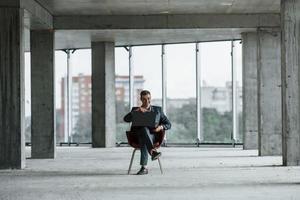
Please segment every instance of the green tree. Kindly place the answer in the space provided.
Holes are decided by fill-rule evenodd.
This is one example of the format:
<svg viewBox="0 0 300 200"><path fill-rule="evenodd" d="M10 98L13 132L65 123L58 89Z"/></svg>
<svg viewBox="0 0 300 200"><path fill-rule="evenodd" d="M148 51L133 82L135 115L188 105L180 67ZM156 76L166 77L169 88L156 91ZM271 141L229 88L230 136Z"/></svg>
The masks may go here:
<svg viewBox="0 0 300 200"><path fill-rule="evenodd" d="M116 141L119 142L126 142L127 140L126 135L126 131L129 130L129 125L131 124L124 122L123 118L129 111L129 104L123 101L116 101Z"/></svg>
<svg viewBox="0 0 300 200"><path fill-rule="evenodd" d="M216 109L212 108L203 108L202 111L202 117L203 121L202 122L203 126L204 140L208 142L231 142L232 124L232 116L231 112L226 112L223 114L219 113Z"/></svg>
<svg viewBox="0 0 300 200"><path fill-rule="evenodd" d="M196 142L197 135L196 130L197 125L196 122L196 106L195 102L191 102L187 104L184 104L181 108L169 107L168 117L172 124L172 128L171 130L167 132L167 137L170 142L183 143L189 143Z"/></svg>
<svg viewBox="0 0 300 200"><path fill-rule="evenodd" d="M74 133L72 134L73 140L73 142L91 142L91 136L92 132L91 127L91 113L89 113L79 114L77 122L74 128Z"/></svg>
<svg viewBox="0 0 300 200"><path fill-rule="evenodd" d="M189 102L188 104L184 104L181 108L177 108L173 107L168 108L168 116L172 124L172 129L166 133L168 133L168 140L172 142L183 142L181 143L190 142L196 142L197 134L196 102ZM219 113L216 109L212 108L202 108L202 132L204 135L204 141L209 142L231 142L232 124L232 112Z"/></svg>
<svg viewBox="0 0 300 200"><path fill-rule="evenodd" d="M25 142L31 142L31 116L27 116L25 119Z"/></svg>
<svg viewBox="0 0 300 200"><path fill-rule="evenodd" d="M117 123L121 123L125 122L123 121L123 117L129 112L129 104L124 102L125 101L116 101L116 119Z"/></svg>

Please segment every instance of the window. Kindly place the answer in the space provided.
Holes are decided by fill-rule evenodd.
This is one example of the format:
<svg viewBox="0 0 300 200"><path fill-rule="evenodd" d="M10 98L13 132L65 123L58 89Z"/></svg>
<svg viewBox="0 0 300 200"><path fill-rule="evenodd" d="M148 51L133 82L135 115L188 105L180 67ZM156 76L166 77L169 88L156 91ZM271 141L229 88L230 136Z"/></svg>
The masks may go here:
<svg viewBox="0 0 300 200"><path fill-rule="evenodd" d="M122 142L127 141L125 131L129 129L129 123L125 123L123 120L123 116L130 111L129 104L129 72L128 57L128 53L126 49L124 48L118 47L120 48L115 48L115 76L116 98L116 131L117 129L116 137L116 141L119 142L124 141Z"/></svg>
<svg viewBox="0 0 300 200"><path fill-rule="evenodd" d="M140 91L144 89L149 90L151 93L152 100L151 104L153 105L162 106L162 79L161 56L161 45L153 45L151 46L142 46L134 47L133 55L134 69L135 74L134 75L134 81L135 95L134 99L135 99L134 105L141 105L140 98Z"/></svg>
<svg viewBox="0 0 300 200"><path fill-rule="evenodd" d="M195 44L176 44L174 45L166 45L167 81L167 115L172 123L172 129L167 132L167 141L171 143L189 143L196 142L197 137L196 98L196 85Z"/></svg>
<svg viewBox="0 0 300 200"><path fill-rule="evenodd" d="M232 126L232 110L231 106L232 102L231 93L232 93L231 86L231 82L232 78L231 73L231 42L209 42L205 43L201 43L201 83L202 81L201 90L201 94L202 126L201 132L203 135L204 142L231 142Z"/></svg>

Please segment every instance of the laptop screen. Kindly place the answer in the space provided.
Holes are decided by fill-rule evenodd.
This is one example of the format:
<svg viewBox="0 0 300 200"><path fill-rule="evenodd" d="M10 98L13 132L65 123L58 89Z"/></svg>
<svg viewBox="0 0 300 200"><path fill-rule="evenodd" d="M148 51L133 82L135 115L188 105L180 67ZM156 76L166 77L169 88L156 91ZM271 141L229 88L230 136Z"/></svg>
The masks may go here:
<svg viewBox="0 0 300 200"><path fill-rule="evenodd" d="M132 114L132 126L138 126L153 127L157 127L159 122L159 120L156 112L145 112L133 111Z"/></svg>

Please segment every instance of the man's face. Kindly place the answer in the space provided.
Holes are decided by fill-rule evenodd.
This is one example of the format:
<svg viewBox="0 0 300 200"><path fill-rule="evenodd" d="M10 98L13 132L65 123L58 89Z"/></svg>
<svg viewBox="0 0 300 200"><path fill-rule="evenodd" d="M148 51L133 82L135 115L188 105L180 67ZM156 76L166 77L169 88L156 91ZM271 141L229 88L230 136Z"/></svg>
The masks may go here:
<svg viewBox="0 0 300 200"><path fill-rule="evenodd" d="M150 105L151 101L151 96L152 95L149 94L141 96L141 100L142 104L144 107L148 107Z"/></svg>

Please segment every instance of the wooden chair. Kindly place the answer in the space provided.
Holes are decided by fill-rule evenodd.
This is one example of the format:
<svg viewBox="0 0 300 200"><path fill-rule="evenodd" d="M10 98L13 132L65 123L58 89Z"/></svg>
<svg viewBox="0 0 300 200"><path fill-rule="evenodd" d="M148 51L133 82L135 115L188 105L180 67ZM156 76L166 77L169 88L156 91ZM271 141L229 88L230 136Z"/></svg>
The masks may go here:
<svg viewBox="0 0 300 200"><path fill-rule="evenodd" d="M131 169L135 154L136 150L139 150L140 148L139 142L136 133L130 131L126 131L126 134L128 142L129 145L134 148L131 158L129 167L128 172L129 175L131 170ZM157 149L160 147L164 140L165 132L165 131L160 132L162 133L157 133L157 136L159 137L155 137L155 140L153 144L154 148ZM161 174L163 174L163 171L161 163L160 158L158 158L159 167L160 167Z"/></svg>

